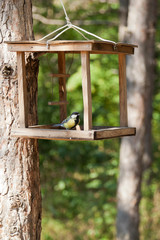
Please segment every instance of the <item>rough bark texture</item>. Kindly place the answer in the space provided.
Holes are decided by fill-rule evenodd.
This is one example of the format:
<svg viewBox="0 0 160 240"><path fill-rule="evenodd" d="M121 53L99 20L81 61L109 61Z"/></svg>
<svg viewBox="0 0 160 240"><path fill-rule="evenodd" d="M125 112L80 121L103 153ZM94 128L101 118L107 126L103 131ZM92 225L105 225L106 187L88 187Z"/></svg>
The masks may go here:
<svg viewBox="0 0 160 240"><path fill-rule="evenodd" d="M154 45L156 13L156 1L148 0L130 0L129 4L128 21L127 31L124 37L128 42L137 44L138 48L135 52L135 56L128 57L127 62L128 97L128 102L129 126L133 126L137 128L137 133L135 137L128 137L123 139L121 143L120 154L120 171L118 191L117 197L118 197L117 233L117 240L139 240L139 205L141 194L141 182L143 170L145 168L151 163L151 128L152 106L153 83L154 77Z"/></svg>
<svg viewBox="0 0 160 240"><path fill-rule="evenodd" d="M32 22L31 0L2 0L0 3L0 136L1 134L0 141L0 239L7 240L25 240L40 240L41 224L41 204L40 185L39 166L37 144L37 140L13 138L11 136L11 129L19 126L18 125L19 112L18 109L18 84L17 77L16 54L7 51L7 47L4 41L11 40L18 40L33 39ZM27 77L28 105L29 115L28 113L29 124L37 124L37 87L38 61L32 58L32 56L28 56L26 61Z"/></svg>

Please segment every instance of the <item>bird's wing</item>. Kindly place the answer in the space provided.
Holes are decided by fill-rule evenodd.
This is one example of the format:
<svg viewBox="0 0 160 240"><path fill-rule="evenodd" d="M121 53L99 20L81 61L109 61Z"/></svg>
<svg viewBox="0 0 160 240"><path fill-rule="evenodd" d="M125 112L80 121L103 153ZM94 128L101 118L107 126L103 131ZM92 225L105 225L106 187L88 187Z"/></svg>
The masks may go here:
<svg viewBox="0 0 160 240"><path fill-rule="evenodd" d="M70 116L68 117L67 118L63 120L61 124L63 124L67 122L70 118Z"/></svg>

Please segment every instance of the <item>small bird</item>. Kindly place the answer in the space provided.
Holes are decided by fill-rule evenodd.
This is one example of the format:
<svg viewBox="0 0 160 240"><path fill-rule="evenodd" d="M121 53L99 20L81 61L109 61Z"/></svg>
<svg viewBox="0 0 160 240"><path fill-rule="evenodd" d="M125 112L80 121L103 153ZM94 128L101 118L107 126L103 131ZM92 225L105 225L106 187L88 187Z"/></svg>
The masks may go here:
<svg viewBox="0 0 160 240"><path fill-rule="evenodd" d="M66 128L66 130L68 130L72 129L77 126L80 122L80 116L79 118L80 114L77 112L73 112L69 117L62 121L63 122L59 124L55 124L52 126L57 127L58 127L58 126Z"/></svg>

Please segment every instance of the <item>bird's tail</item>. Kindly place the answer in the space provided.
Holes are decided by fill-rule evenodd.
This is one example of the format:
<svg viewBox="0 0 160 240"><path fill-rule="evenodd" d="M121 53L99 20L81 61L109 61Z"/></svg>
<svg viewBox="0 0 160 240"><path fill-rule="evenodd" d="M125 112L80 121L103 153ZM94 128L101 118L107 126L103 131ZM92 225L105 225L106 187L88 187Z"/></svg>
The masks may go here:
<svg viewBox="0 0 160 240"><path fill-rule="evenodd" d="M54 127L59 127L63 125L60 123L58 124L51 125Z"/></svg>

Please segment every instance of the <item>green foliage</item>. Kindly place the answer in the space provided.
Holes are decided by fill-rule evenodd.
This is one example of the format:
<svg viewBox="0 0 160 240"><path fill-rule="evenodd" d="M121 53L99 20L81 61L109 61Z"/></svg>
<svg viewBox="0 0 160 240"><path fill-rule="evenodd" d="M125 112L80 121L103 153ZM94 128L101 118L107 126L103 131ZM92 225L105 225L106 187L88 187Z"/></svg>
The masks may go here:
<svg viewBox="0 0 160 240"><path fill-rule="evenodd" d="M49 212L49 219L54 218L53 222L55 222L54 229L58 235L55 239L61 239L65 233L68 237L65 239L101 239L102 235L106 239L112 239L115 233L115 229L114 225L115 221L115 200L116 190L117 168L118 163L116 154L110 150L110 152L106 152L105 147L105 143L103 140L100 145L93 143L89 143L85 142L81 143L76 142L72 144L64 143L59 143L59 148L55 146L51 154L54 161L47 160L43 161L42 190L43 188L43 206L45 210L44 219L46 219ZM58 234L59 228L58 230L56 227L58 222L63 229L64 230ZM48 225L47 220L44 224L47 232ZM117 140L114 140L117 145ZM109 230L106 232L106 227ZM48 184L46 186L46 179Z"/></svg>

